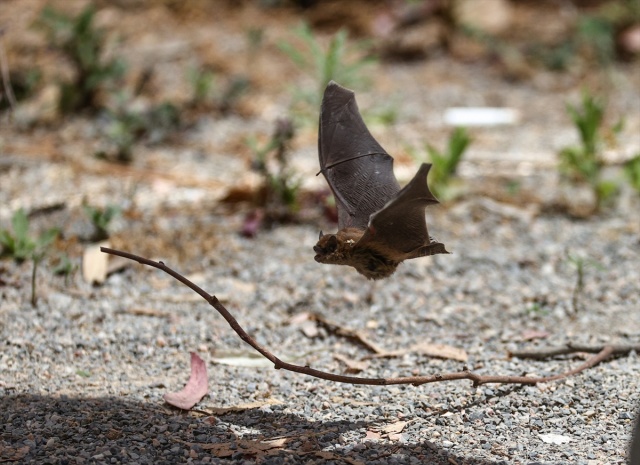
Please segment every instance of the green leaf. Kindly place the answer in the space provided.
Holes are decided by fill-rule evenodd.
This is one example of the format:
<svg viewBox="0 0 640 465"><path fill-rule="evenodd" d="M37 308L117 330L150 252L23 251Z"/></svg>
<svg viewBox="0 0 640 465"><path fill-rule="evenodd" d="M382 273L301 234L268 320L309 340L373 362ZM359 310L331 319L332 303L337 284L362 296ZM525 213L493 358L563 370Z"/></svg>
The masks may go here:
<svg viewBox="0 0 640 465"><path fill-rule="evenodd" d="M632 188L636 190L640 195L640 152L631 159L626 162L623 169L626 177Z"/></svg>
<svg viewBox="0 0 640 465"><path fill-rule="evenodd" d="M37 249L43 249L50 245L57 237L59 234L59 229L55 228L51 228L46 231L39 236L36 242Z"/></svg>
<svg viewBox="0 0 640 465"><path fill-rule="evenodd" d="M12 253L15 249L15 240L13 236L7 230L3 229L0 232L0 244L3 248L3 252Z"/></svg>
<svg viewBox="0 0 640 465"><path fill-rule="evenodd" d="M29 226L29 222L28 218L23 209L18 209L12 217L12 224L15 236L19 240L25 239L27 237Z"/></svg>

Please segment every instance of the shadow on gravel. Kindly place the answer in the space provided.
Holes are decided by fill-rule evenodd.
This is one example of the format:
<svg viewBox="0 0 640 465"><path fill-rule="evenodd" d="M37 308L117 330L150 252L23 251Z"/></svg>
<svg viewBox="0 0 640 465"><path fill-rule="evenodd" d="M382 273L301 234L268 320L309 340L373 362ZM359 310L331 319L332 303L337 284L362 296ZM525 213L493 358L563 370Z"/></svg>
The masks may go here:
<svg viewBox="0 0 640 465"><path fill-rule="evenodd" d="M217 463L237 462L275 464L285 463L416 464L501 464L458 457L427 441L415 443L364 441L365 431L376 428L374 424L360 421L332 421L310 422L301 417L280 412L282 406L211 416L199 413L182 413L164 406L129 401L117 398L92 398L52 397L28 395L11 395L0 398L0 463L31 464L105 464L133 463L140 464Z"/></svg>

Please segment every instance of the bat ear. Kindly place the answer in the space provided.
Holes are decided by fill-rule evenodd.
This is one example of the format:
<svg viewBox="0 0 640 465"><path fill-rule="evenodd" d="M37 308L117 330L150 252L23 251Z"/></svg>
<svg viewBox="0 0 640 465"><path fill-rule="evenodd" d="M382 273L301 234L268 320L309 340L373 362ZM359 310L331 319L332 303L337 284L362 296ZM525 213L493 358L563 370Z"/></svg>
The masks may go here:
<svg viewBox="0 0 640 465"><path fill-rule="evenodd" d="M322 230L320 230L319 234L319 238L320 240L323 236L323 234Z"/></svg>
<svg viewBox="0 0 640 465"><path fill-rule="evenodd" d="M335 251L337 249L338 245L338 241L336 235L331 235L329 238L325 247L327 251L331 253Z"/></svg>

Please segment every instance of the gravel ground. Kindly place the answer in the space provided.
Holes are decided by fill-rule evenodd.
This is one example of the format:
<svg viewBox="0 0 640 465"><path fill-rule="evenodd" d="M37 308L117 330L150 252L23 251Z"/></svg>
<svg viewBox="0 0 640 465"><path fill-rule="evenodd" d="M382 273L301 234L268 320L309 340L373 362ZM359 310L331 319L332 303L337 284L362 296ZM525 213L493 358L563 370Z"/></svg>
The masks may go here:
<svg viewBox="0 0 640 465"><path fill-rule="evenodd" d="M532 387L488 385L473 389L468 381L420 386L377 387L340 385L262 366L247 367L212 363L214 359L236 356L241 366L256 360L215 311L160 272L135 265L111 276L102 287L90 287L77 277L69 284L42 271L41 300L36 309L27 304L29 265L25 265L10 276L16 283L2 287L0 449L2 460L12 463L201 463L243 460L264 463L458 463L549 463L604 464L624 463L636 408L640 403L638 388L640 361L635 353L605 363L563 381ZM369 354L363 347L320 328L316 335L302 331L296 314L315 312L340 325L365 331L371 340L389 350L406 348L419 341L449 344L467 351L469 368L483 374L546 375L577 365L580 359L522 360L505 356L509 350L577 343L637 343L640 338L638 223L613 216L578 222L555 216L540 216L531 221L510 219L489 210L484 202L472 200L436 210L429 218L453 254L404 263L392 279L373 285L348 268L321 267L310 259L315 230L308 226L281 227L250 241L233 234L234 221L220 227L217 213L205 214L200 227L210 227L225 245L214 251L203 251L200 269L189 276L220 297L248 331L282 358L334 372L345 370L334 354L357 360ZM188 376L188 351L196 351L209 363L210 393L190 414L164 406L161 395L181 387ZM361 375L375 377L461 371L463 363L409 353L397 358L372 359ZM576 276L566 257L565 248L601 264L587 269L581 309L572 316L571 302ZM545 443L546 435L560 435L561 444ZM542 340L526 341L531 330L540 333Z"/></svg>
<svg viewBox="0 0 640 465"><path fill-rule="evenodd" d="M220 298L248 332L282 359L336 373L345 373L345 360L363 362L361 377L386 377L457 372L466 367L481 374L544 376L568 370L584 361L585 354L536 360L508 357L509 351L563 346L567 344L640 344L640 227L638 198L625 191L617 207L580 221L548 208L559 194L555 153L577 140L564 106L579 99L580 87L558 75L541 72L527 82L508 82L483 64L456 63L438 56L423 65L381 64L372 91L358 96L361 108L374 108L376 101L398 101L399 121L390 128L375 126L371 130L397 159L396 173L406 183L417 167L405 146L443 145L450 132L441 117L450 106L502 106L518 109L523 117L517 126L472 129L474 140L460 172L470 192L462 200L428 209L429 230L454 254L405 262L390 279L373 284L349 268L315 264L312 249L319 231L335 228L311 212L301 224L278 227L249 240L238 235L247 207L220 203L230 185L254 186L244 137L271 133L273 120L286 113L288 98L280 62L274 61L248 118L207 116L185 131L185 144L137 147L132 165L119 167L94 160L96 122L78 117L51 131L0 126L0 227L7 228L15 208L30 210L35 230L61 226L64 238L55 246L79 264L89 226L80 206L85 198L93 205L119 204L126 213L114 222L110 242L116 248L162 260ZM275 369L251 351L210 306L164 273L132 263L111 274L103 285L91 286L77 272L68 278L53 275L51 265L38 269L38 306L30 305L31 264L2 260L0 272L0 462L22 464L326 463L469 464L555 464L600 465L624 464L640 397L640 358L633 351L564 380L536 386L472 386L470 381L385 387L343 385ZM625 115L626 124L611 159L626 159L640 149L640 75L629 66L610 71L606 83L611 115ZM183 57L198 44L224 43L234 59L245 36L221 27L165 28L181 47L160 47L161 38L151 36L159 72L168 82L188 69ZM189 375L189 351L195 351L208 363L210 392L190 413L165 405L163 394L181 389ZM318 188L315 129L302 129L293 146L292 167L303 176L305 190ZM403 352L397 357L374 359L365 347L307 318L315 313L340 327L356 330L386 350ZM466 351L468 361L433 358L409 349L419 342L444 344ZM142 63L150 48L125 47L129 63ZM584 264L583 288L576 294L576 259ZM520 194L510 194L504 178L521 186ZM272 65L266 51L256 74ZM273 45L288 30L274 29ZM126 20L138 29L136 16Z"/></svg>

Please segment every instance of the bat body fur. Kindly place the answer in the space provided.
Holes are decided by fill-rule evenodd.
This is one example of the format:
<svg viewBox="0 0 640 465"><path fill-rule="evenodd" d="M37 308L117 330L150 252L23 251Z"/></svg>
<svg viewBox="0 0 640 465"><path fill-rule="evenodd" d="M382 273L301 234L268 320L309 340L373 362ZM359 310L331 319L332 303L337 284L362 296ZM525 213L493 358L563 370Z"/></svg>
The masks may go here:
<svg viewBox="0 0 640 465"><path fill-rule="evenodd" d="M425 219L425 207L439 202L428 189L427 177L431 164L423 164L410 182L401 189L393 173L393 159L371 135L360 115L353 92L332 81L326 87L320 114L319 135L319 155L321 172L325 177L336 199L339 221L339 231L335 234L322 234L314 248L316 261L320 263L352 266L361 274L370 279L381 279L390 276L402 261L429 255L448 253L442 243L429 236Z"/></svg>

